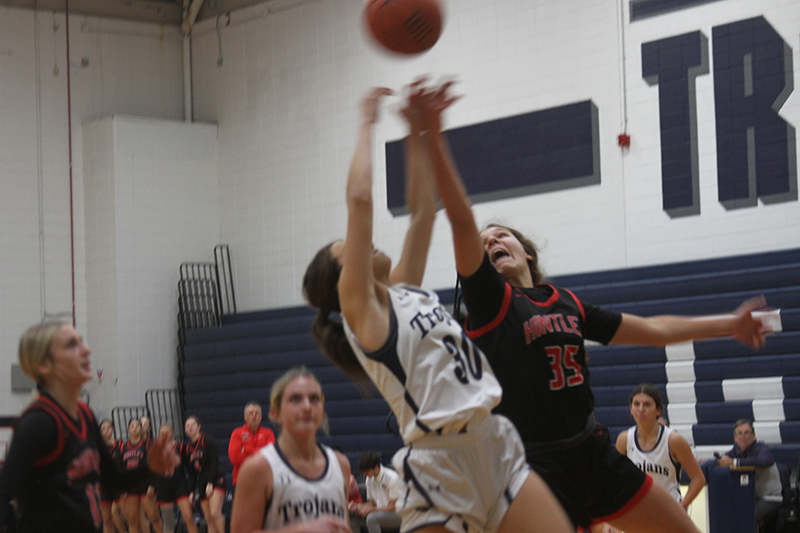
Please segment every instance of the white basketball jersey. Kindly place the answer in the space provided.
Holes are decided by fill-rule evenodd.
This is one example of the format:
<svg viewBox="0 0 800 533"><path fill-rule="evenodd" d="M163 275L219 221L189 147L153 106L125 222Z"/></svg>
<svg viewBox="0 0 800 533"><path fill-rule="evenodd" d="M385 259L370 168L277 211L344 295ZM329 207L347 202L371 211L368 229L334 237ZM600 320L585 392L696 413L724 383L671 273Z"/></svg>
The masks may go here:
<svg viewBox="0 0 800 533"><path fill-rule="evenodd" d="M397 418L402 438L406 444L433 432L443 434L461 431L471 418L485 416L499 403L502 391L483 353L467 336L457 322L442 306L434 292L406 285L389 286L390 330L386 343L375 352L365 353L346 321L344 325L349 342L363 367L389 404Z"/></svg>
<svg viewBox="0 0 800 533"><path fill-rule="evenodd" d="M324 515L334 515L347 522L347 501L344 479L340 464L332 450L324 445L319 445L326 457L327 465L320 479L307 479L296 472L289 464L274 443L258 450L268 461L272 469L273 485L273 493L267 509L263 527L268 530L280 529L292 524L318 519Z"/></svg>
<svg viewBox="0 0 800 533"><path fill-rule="evenodd" d="M679 502L682 500L679 483L680 465L673 461L669 453L669 437L673 430L660 424L660 433L656 445L652 450L645 452L640 449L637 438L637 425L629 428L627 436L627 456L636 466L649 475L671 495Z"/></svg>

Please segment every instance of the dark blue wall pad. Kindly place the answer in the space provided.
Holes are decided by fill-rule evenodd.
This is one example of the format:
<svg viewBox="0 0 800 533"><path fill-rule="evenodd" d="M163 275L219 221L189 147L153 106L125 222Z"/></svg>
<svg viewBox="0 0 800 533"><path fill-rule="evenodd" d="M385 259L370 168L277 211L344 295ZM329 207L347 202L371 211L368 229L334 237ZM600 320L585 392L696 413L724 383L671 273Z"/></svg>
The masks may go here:
<svg viewBox="0 0 800 533"><path fill-rule="evenodd" d="M631 22L672 12L714 2L720 0L630 0L630 18Z"/></svg>
<svg viewBox="0 0 800 533"><path fill-rule="evenodd" d="M580 102L449 130L447 134L453 155L472 202L476 203L591 185L600 184L599 128L597 107L591 100ZM391 213L396 216L406 213L405 198L405 173L403 140L386 143L387 205Z"/></svg>

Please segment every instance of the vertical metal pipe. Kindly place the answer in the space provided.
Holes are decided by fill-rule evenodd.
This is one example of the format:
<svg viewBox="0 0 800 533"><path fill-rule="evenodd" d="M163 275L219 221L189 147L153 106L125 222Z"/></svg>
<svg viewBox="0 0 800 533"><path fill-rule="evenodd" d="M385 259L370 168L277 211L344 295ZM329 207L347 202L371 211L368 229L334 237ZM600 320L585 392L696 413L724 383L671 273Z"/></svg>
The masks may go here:
<svg viewBox="0 0 800 533"><path fill-rule="evenodd" d="M191 36L191 33L185 33L183 37L183 76L184 98L184 116L186 122L193 122L192 78ZM189 9L189 0L183 0L183 18L186 19Z"/></svg>
<svg viewBox="0 0 800 533"><path fill-rule="evenodd" d="M71 262L71 287L72 291L71 300L72 327L76 327L75 284L75 248L74 225L74 205L73 182L73 164L72 143L71 110L71 79L70 50L69 9L69 0L65 0L65 19L66 41L66 60L67 82L68 128L69 172L69 190L70 212L70 240Z"/></svg>

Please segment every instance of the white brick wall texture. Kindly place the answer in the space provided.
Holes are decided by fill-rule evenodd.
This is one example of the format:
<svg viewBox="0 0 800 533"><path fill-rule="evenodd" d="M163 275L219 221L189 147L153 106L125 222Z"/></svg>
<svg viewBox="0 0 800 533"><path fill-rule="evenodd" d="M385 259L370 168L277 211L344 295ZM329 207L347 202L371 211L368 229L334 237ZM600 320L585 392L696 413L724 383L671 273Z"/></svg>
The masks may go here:
<svg viewBox="0 0 800 533"><path fill-rule="evenodd" d="M171 124L126 122L127 140L112 149L115 184L128 183L126 190L85 188L83 175L105 139L81 133L84 122L117 115L182 120L183 108L180 37L177 28L71 16L72 63L89 58L89 66L72 70L76 301L78 325L93 346L135 354L164 349L171 342L174 300L134 288L146 279L151 261L190 260L211 250L170 247L176 234L168 224L194 217L194 227L207 227L192 206L196 202L219 209L214 240L232 245L238 302L243 310L302 305L300 285L305 266L319 247L345 233L344 185L356 130L358 101L371 85L385 85L398 90L418 74L456 75L463 98L447 114L447 126L457 127L591 98L599 110L601 185L475 205L479 223L496 219L521 228L540 244L545 271L554 275L791 248L800 243L800 210L796 201L727 212L717 201L712 73L696 79L701 215L672 220L661 210L658 91L641 77L641 43L698 30L710 38L713 26L763 15L794 49L797 72L800 3L769 0L727 0L630 23L626 3L601 0L446 0L446 23L440 42L428 53L413 59L396 58L377 50L363 34L360 0L275 0L221 17L222 65L214 19L197 24L192 41L194 119L219 124L211 152L181 158L132 155L149 140L138 128L154 128L171 151L187 148L191 133L169 134ZM20 330L47 313L71 310L65 54L63 15L0 7L0 251L0 310L0 399L8 412L17 412L28 399L7 392L8 372ZM383 143L400 138L405 132L389 105L376 131L376 245L397 258L408 219L392 217L385 209ZM433 288L450 287L455 276L448 223L439 215L424 285ZM126 359L133 380L119 398L171 380L171 369ZM194 191L199 196L178 200L175 193L193 171L211 182L206 155L219 185ZM89 227L89 212L133 224L131 234L103 233ZM101 322L93 323L94 305L116 317L115 335L96 339ZM800 104L793 93L780 111L796 127L800 122ZM624 100L632 146L623 152L615 143L624 123ZM39 248L38 180L42 180L44 260ZM100 293L105 283L117 288L116 300ZM96 268L86 263L89 255L110 262Z"/></svg>

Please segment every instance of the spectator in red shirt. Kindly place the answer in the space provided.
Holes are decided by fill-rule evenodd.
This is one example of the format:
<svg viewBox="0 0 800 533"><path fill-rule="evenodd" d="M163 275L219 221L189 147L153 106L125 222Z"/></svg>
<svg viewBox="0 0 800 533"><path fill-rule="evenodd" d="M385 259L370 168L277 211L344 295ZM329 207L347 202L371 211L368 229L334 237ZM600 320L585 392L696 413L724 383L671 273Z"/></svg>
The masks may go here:
<svg viewBox="0 0 800 533"><path fill-rule="evenodd" d="M276 441L272 430L260 425L262 418L262 410L260 405L256 400L251 400L246 405L244 411L245 424L232 432L229 443L228 455L233 467L233 475L232 482L235 490L239 470L245 459L263 447Z"/></svg>

